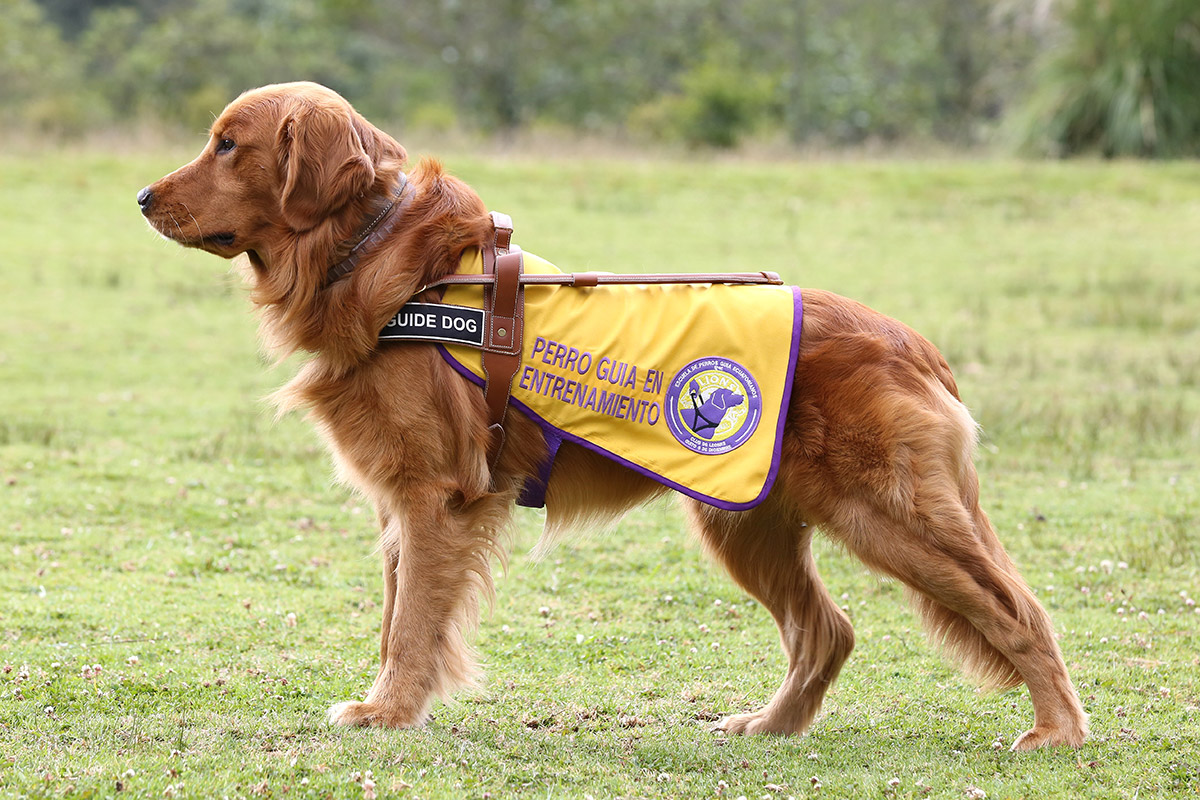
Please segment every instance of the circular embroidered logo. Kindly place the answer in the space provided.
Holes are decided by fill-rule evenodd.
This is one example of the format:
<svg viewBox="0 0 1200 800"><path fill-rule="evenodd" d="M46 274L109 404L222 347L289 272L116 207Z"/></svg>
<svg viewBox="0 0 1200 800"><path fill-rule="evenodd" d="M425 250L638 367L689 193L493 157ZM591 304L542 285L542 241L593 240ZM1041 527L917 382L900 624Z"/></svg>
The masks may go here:
<svg viewBox="0 0 1200 800"><path fill-rule="evenodd" d="M700 454L715 455L730 452L745 443L755 431L761 418L761 398L758 385L749 372L737 362L714 356L695 360L681 369L667 386L664 398L664 407L668 428L676 439L686 447Z"/></svg>

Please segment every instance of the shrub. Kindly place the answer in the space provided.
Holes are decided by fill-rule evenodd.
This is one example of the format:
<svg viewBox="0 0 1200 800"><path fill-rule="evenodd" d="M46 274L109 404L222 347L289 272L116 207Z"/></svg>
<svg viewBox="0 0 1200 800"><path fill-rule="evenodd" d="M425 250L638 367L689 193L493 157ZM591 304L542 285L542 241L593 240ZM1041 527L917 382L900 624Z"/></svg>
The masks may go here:
<svg viewBox="0 0 1200 800"><path fill-rule="evenodd" d="M1035 152L1066 156L1091 151L1107 156L1176 156L1200 154L1200 10L1195 0L1073 0L1064 12L1062 42L1049 50L1037 75L1035 88L1021 125L1023 146Z"/></svg>

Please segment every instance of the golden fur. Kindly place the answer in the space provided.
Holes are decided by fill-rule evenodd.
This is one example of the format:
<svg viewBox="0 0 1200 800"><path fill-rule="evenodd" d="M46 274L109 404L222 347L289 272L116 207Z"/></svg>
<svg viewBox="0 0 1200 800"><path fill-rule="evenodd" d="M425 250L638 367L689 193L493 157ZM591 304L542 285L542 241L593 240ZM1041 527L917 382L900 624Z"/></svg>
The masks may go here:
<svg viewBox="0 0 1200 800"><path fill-rule="evenodd" d="M483 246L492 228L485 207L472 190L431 161L422 161L409 176L413 198L382 245L368 251L352 275L325 287L325 274L387 200L407 157L403 148L324 86L302 83L269 86L241 95L215 120L208 145L196 159L143 190L138 201L150 223L167 238L229 258L246 253L245 270L266 343L282 356L301 349L312 356L277 397L282 409L305 408L330 445L341 476L370 499L377 509L385 584L379 672L364 701L335 704L329 714L336 724L406 727L423 724L433 700L472 680L476 669L466 637L478 618L478 597L492 592L491 568L516 495L546 452L540 429L517 412L508 415L506 445L494 470L488 470L486 413L482 393L447 366L431 344L376 345L376 335L390 316L428 282L453 271L465 249ZM903 325L852 301L825 292L806 289L803 333L777 483L761 506L730 513L684 498L688 522L709 553L775 617L789 665L781 687L762 710L728 717L719 725L732 733L800 733L810 725L855 641L850 621L823 587L810 554L811 533L818 527L876 571L903 581L928 627L967 668L993 687L1027 684L1035 710L1034 726L1014 742L1014 750L1084 742L1087 722L1056 644L1050 620L1009 559L980 506L972 453L977 433L945 361L930 343ZM547 531L613 518L665 488L585 449L563 444L547 492Z"/></svg>

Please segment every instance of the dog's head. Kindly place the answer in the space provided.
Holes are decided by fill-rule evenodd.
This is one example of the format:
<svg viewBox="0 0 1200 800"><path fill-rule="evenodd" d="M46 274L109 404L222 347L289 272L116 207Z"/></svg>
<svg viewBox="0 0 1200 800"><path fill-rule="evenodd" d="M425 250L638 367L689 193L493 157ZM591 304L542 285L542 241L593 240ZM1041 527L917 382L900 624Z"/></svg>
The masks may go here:
<svg viewBox="0 0 1200 800"><path fill-rule="evenodd" d="M732 390L721 387L716 389L710 396L708 402L718 409L725 410L739 406L743 400L743 396L737 393Z"/></svg>
<svg viewBox="0 0 1200 800"><path fill-rule="evenodd" d="M266 86L243 94L225 109L212 126L207 146L193 161L138 192L137 201L148 222L166 238L228 258L245 252L266 254L274 244L290 235L307 233L346 214L354 214L382 170L394 174L407 159L403 147L365 121L340 95L318 84L301 82Z"/></svg>

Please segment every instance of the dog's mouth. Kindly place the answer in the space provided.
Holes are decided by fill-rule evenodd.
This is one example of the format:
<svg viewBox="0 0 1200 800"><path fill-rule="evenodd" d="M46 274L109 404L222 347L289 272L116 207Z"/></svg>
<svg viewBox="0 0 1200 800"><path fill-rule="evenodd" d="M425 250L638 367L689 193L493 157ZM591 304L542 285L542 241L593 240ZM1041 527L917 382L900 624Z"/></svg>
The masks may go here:
<svg viewBox="0 0 1200 800"><path fill-rule="evenodd" d="M201 241L205 244L210 244L222 250L227 250L233 247L236 241L236 235L231 232L223 232L203 237Z"/></svg>
<svg viewBox="0 0 1200 800"><path fill-rule="evenodd" d="M188 236L176 227L166 227L155 225L154 227L166 238L182 246L193 248L220 255L229 255L236 249L237 235L233 232L222 232L198 236Z"/></svg>
<svg viewBox="0 0 1200 800"><path fill-rule="evenodd" d="M238 246L238 238L234 232L220 232L202 236L190 242L179 242L186 246L196 248L208 253L225 258L231 258L244 251L246 247Z"/></svg>

